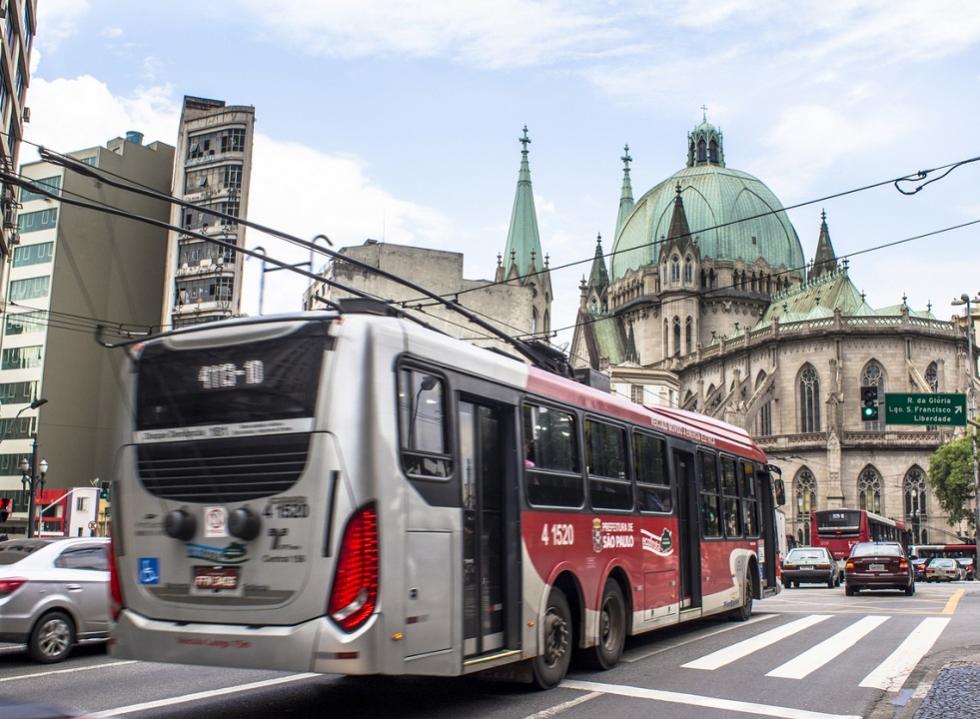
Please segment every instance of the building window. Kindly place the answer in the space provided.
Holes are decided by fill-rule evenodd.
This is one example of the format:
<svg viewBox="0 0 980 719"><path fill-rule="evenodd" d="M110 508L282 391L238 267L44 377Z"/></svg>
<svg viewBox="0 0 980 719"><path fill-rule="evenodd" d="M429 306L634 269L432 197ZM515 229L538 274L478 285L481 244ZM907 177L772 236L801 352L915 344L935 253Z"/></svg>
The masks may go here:
<svg viewBox="0 0 980 719"><path fill-rule="evenodd" d="M178 265L199 266L205 261L209 265L218 264L219 259L222 263L232 263L236 251L230 247L221 246L208 242L186 242L180 244L178 255Z"/></svg>
<svg viewBox="0 0 980 719"><path fill-rule="evenodd" d="M684 273L684 283L693 283L693 263L692 259L689 255L685 260Z"/></svg>
<svg viewBox="0 0 980 719"><path fill-rule="evenodd" d="M925 476L924 472L918 466L914 466L908 470L904 480L904 493L905 515L912 527L913 535L917 537L920 524L926 520L927 512L927 494Z"/></svg>
<svg viewBox="0 0 980 719"><path fill-rule="evenodd" d="M718 164L719 158L718 143L713 139L712 139L709 146L709 158L710 162Z"/></svg>
<svg viewBox="0 0 980 719"><path fill-rule="evenodd" d="M759 411L758 417L757 432L758 436L768 436L772 435L772 400L767 400L762 405Z"/></svg>
<svg viewBox="0 0 980 719"><path fill-rule="evenodd" d="M878 398L877 403L879 410L879 415L877 420L864 422L865 430L874 431L880 431L884 429L885 425L885 411L884 407L885 397L885 383L884 374L880 364L872 359L865 367L862 373L861 380L861 386L876 386L878 389Z"/></svg>
<svg viewBox="0 0 980 719"><path fill-rule="evenodd" d="M32 30L30 8L30 4L29 0L22 0L23 11L21 18L21 26L23 37L25 53L24 51L25 58L29 53L33 35Z"/></svg>
<svg viewBox="0 0 980 719"><path fill-rule="evenodd" d="M76 498L76 511L83 512L87 512L87 506L88 498L86 497L80 496Z"/></svg>
<svg viewBox="0 0 980 719"><path fill-rule="evenodd" d="M230 128L221 132L220 143L220 150L222 153L227 152L243 152L245 145L245 128Z"/></svg>
<svg viewBox="0 0 980 719"><path fill-rule="evenodd" d="M98 159L97 155L90 156L81 158L77 158L81 163L86 164L92 166L97 166L97 159Z"/></svg>
<svg viewBox="0 0 980 719"><path fill-rule="evenodd" d="M18 230L21 234L43 230L55 227L58 213L56 207L44 210L20 214L18 217Z"/></svg>
<svg viewBox="0 0 980 719"><path fill-rule="evenodd" d="M858 492L859 508L876 513L881 513L882 501L881 495L882 491L882 487L881 476L874 467L868 466L860 473L858 481Z"/></svg>
<svg viewBox="0 0 980 719"><path fill-rule="evenodd" d="M53 194L60 195L61 183L62 179L60 175L41 179L31 180L34 184L42 186L46 189L50 190ZM50 200L50 198L38 193L33 192L26 188L21 188L21 202L26 202L39 199Z"/></svg>
<svg viewBox="0 0 980 719"><path fill-rule="evenodd" d="M15 301L45 297L48 295L50 287L50 276L43 276L19 280L11 281L9 287L9 300Z"/></svg>
<svg viewBox="0 0 980 719"><path fill-rule="evenodd" d="M42 310L13 313L8 313L6 317L4 334L8 335L16 335L25 334L42 331L47 325L47 312ZM4 436L0 433L0 437Z"/></svg>
<svg viewBox="0 0 980 719"><path fill-rule="evenodd" d="M631 402L642 405L644 400L644 389L643 385L632 384L630 389L631 395Z"/></svg>
<svg viewBox="0 0 980 719"><path fill-rule="evenodd" d="M5 369L18 369L35 368L41 366L42 352L42 345L3 349L2 354L2 361L0 361L0 368Z"/></svg>
<svg viewBox="0 0 980 719"><path fill-rule="evenodd" d="M14 404L31 402L37 395L37 381L28 381L26 382L20 382L4 383L0 384L0 400L4 404Z"/></svg>
<svg viewBox="0 0 980 719"><path fill-rule="evenodd" d="M32 437L36 430L37 420L36 416L22 416L18 418L13 417L0 420L0 437L7 439L24 439Z"/></svg>
<svg viewBox="0 0 980 719"><path fill-rule="evenodd" d="M230 302L232 298L233 278L229 277L210 277L212 278L197 279L186 281L178 281L177 286L177 306L202 302Z"/></svg>
<svg viewBox="0 0 980 719"><path fill-rule="evenodd" d="M707 158L707 147L704 139L699 139L697 145L697 158L698 162L705 162Z"/></svg>
<svg viewBox="0 0 980 719"><path fill-rule="evenodd" d="M685 331L685 346L687 354L691 354L693 350L693 321L691 317L688 317L686 322Z"/></svg>
<svg viewBox="0 0 980 719"><path fill-rule="evenodd" d="M680 356L681 352L681 329L679 317L675 316L673 322L673 341L674 339L673 354L676 356Z"/></svg>
<svg viewBox="0 0 980 719"><path fill-rule="evenodd" d="M671 260L671 282L675 283L680 281L680 262L679 257L675 255Z"/></svg>
<svg viewBox="0 0 980 719"><path fill-rule="evenodd" d="M809 545L811 538L811 527L810 520L811 514L816 508L816 494L817 484L813 474L808 468L803 467L798 472L794 481L794 493L796 504L796 522L799 528L798 535L802 544Z"/></svg>
<svg viewBox="0 0 980 719"><path fill-rule="evenodd" d="M13 267L19 267L51 262L53 258L53 253L54 243L52 242L34 244L15 247L13 262Z"/></svg>
<svg viewBox="0 0 980 719"><path fill-rule="evenodd" d="M936 362L931 362L928 366L925 373L925 379L932 392L938 392L939 387L938 374L938 367Z"/></svg>
<svg viewBox="0 0 980 719"><path fill-rule="evenodd" d="M800 428L803 433L820 431L820 396L819 379L816 371L811 365L806 364L799 375Z"/></svg>
<svg viewBox="0 0 980 719"><path fill-rule="evenodd" d="M184 192L188 194L209 191L215 192L223 190L240 190L242 181L242 165L221 165L223 166L188 171L185 176Z"/></svg>
<svg viewBox="0 0 980 719"><path fill-rule="evenodd" d="M16 75L16 83L15 90L16 96L21 103L23 103L25 85L23 68L18 64Z"/></svg>

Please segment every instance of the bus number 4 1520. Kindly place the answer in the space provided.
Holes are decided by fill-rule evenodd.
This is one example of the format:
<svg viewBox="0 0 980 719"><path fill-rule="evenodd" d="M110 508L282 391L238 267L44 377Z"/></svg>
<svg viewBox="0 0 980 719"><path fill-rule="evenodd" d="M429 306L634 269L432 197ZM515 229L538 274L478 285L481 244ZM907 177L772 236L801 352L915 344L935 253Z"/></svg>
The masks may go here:
<svg viewBox="0 0 980 719"><path fill-rule="evenodd" d="M566 546L574 544L574 527L570 524L544 524L542 528L541 541L544 545Z"/></svg>

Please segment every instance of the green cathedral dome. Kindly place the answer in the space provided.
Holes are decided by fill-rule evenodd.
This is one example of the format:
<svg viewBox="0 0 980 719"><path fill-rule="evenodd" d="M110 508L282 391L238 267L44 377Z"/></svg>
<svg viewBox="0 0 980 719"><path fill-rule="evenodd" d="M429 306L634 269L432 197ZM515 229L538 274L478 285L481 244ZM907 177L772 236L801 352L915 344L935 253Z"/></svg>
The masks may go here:
<svg viewBox="0 0 980 719"><path fill-rule="evenodd" d="M627 271L656 263L659 256L659 241L668 235L676 188L680 187L688 225L699 246L702 258L753 262L761 257L772 268L798 269L803 275L804 257L800 241L779 200L765 184L754 176L725 166L722 133L705 120L688 135L688 165L657 185L638 200L616 236L611 266L612 281L621 279Z"/></svg>

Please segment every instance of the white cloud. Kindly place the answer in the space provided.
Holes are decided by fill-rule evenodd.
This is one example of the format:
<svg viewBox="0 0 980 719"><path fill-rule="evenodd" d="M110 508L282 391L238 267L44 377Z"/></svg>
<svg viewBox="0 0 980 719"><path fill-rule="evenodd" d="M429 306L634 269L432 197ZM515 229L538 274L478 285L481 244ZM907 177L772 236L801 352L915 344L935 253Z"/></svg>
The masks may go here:
<svg viewBox="0 0 980 719"><path fill-rule="evenodd" d="M632 34L628 29L615 27L616 18L600 12L576 9L579 4L547 0L473 0L463 3L432 3L425 0L334 0L328 3L311 3L300 0L286 0L273 4L260 0L248 0L249 9L267 26L278 28L311 53L333 57L352 58L374 55L400 55L419 58L446 57L463 63L492 68L515 67L551 62L562 58L585 56L592 52L618 49Z"/></svg>
<svg viewBox="0 0 980 719"><path fill-rule="evenodd" d="M61 42L76 33L78 20L88 12L90 8L89 0L40 0L37 7L38 16L37 23L39 43L48 51L54 51Z"/></svg>
<svg viewBox="0 0 980 719"><path fill-rule="evenodd" d="M278 140L256 132L254 145L248 218L306 239L323 232L334 241L335 248L362 242L369 237L400 243L455 250L448 220L440 212L393 195L371 179L364 162L356 157L324 153L301 143ZM35 80L31 87L32 120L28 139L62 152L96 146L131 129L143 131L147 142L158 140L172 145L176 143L180 106L170 86L142 87L129 96L114 95L106 83L87 75L71 79ZM292 273L280 272L266 277L265 312L298 310L307 281ZM294 263L308 259L308 251L248 230L247 246L263 245L271 254ZM251 263L247 263L245 310L254 313L257 307L258 276ZM24 146L23 162L36 160L32 147ZM322 259L314 261L319 269Z"/></svg>
<svg viewBox="0 0 980 719"><path fill-rule="evenodd" d="M123 36L124 32L122 28L116 27L107 27L99 34L103 37L108 38L118 38Z"/></svg>

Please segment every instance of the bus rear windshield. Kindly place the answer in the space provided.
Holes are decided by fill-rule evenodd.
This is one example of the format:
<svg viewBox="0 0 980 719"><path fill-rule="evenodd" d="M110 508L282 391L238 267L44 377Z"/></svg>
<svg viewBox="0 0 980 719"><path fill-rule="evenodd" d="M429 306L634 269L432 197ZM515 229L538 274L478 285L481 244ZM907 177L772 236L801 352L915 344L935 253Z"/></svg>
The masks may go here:
<svg viewBox="0 0 980 719"><path fill-rule="evenodd" d="M855 536L859 534L860 528L860 512L851 510L826 510L816 512L817 531L819 535L842 536Z"/></svg>
<svg viewBox="0 0 980 719"><path fill-rule="evenodd" d="M148 430L179 426L226 424L312 417L323 354L328 345L327 323L311 322L285 337L227 346L178 350L170 348L163 342L149 344L142 353L138 365L137 396L137 430Z"/></svg>

